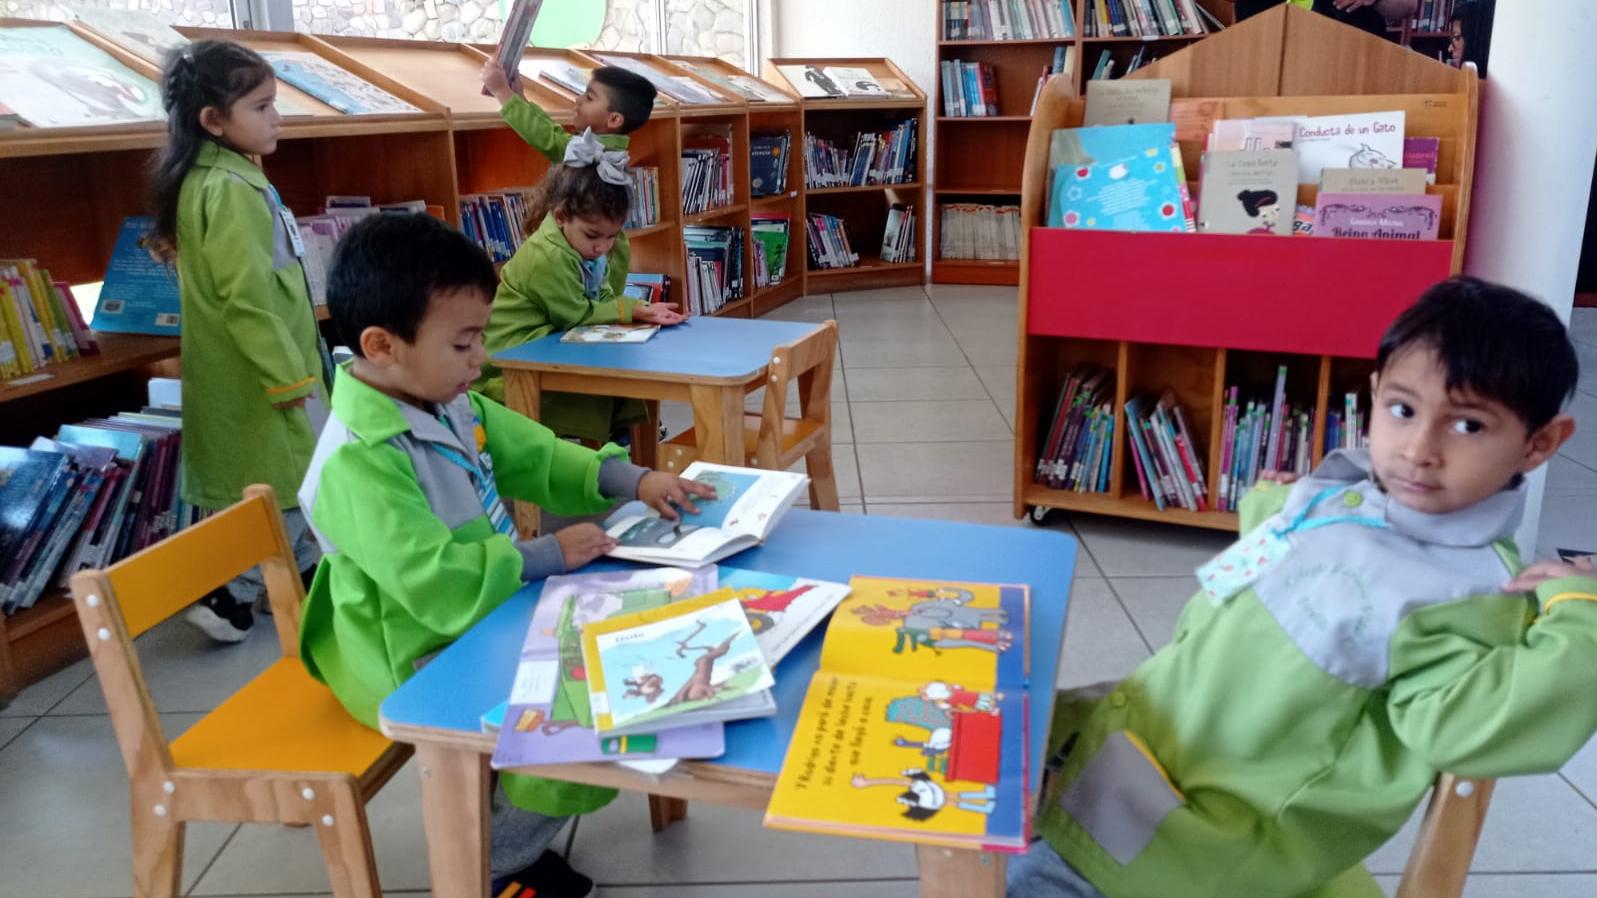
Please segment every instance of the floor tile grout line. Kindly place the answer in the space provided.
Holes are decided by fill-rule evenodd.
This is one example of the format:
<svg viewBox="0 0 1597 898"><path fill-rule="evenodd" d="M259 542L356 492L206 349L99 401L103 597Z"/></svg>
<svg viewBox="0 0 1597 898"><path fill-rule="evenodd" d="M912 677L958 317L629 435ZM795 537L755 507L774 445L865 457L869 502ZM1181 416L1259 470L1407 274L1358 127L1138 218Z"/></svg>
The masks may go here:
<svg viewBox="0 0 1597 898"><path fill-rule="evenodd" d="M854 484L858 491L862 513L868 513L867 509L865 491L863 487L863 471L858 447L859 445L858 434L855 429L853 401L848 394L848 364L842 355L841 322L839 322L838 350L840 359L842 359L841 370L844 388L843 394L848 416L851 440L849 450L854 459ZM829 294L829 299L832 306L832 320L838 320L836 294ZM839 494L839 505L842 506L842 496ZM835 459L834 461L834 479L835 477Z"/></svg>
<svg viewBox="0 0 1597 898"><path fill-rule="evenodd" d="M1561 458L1580 467L1597 474L1597 468L1561 451L1557 453L1557 457Z"/></svg>
<svg viewBox="0 0 1597 898"><path fill-rule="evenodd" d="M1595 810L1597 810L1597 797L1587 794L1580 785L1571 780L1561 769L1557 775L1567 783L1576 793L1583 800Z"/></svg>
<svg viewBox="0 0 1597 898"><path fill-rule="evenodd" d="M1110 592L1150 654L1156 653L1157 649L1144 631L1136 616L1131 613L1125 600L1116 588L1113 579L1104 576Z"/></svg>
<svg viewBox="0 0 1597 898"><path fill-rule="evenodd" d="M242 828L243 824L237 822L229 834L194 880L194 884L191 888L182 894L186 896L194 896L205 876L210 872ZM185 832L185 848L187 847L186 842L187 833Z"/></svg>
<svg viewBox="0 0 1597 898"><path fill-rule="evenodd" d="M28 719L28 722L19 730L9 738L0 743L0 754L9 746L15 742L41 720L44 719L42 715L29 719L25 715L19 715L15 717L5 718L19 720Z"/></svg>

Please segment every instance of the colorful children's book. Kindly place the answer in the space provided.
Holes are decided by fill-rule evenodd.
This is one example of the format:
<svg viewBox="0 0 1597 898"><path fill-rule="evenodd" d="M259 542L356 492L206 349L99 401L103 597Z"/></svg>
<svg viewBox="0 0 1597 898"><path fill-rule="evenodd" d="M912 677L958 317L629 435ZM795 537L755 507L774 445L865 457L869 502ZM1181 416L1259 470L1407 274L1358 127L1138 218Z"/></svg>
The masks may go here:
<svg viewBox="0 0 1597 898"><path fill-rule="evenodd" d="M717 494L714 500L694 499L698 513L682 512L678 521L667 520L654 513L627 516L615 522L608 531L620 544L608 554L614 557L653 564L697 566L712 563L761 543L809 483L807 476L789 472L765 471L695 461L681 475L715 487Z"/></svg>
<svg viewBox="0 0 1597 898"><path fill-rule="evenodd" d="M719 571L720 587L730 590L741 603L765 658L773 668L848 596L851 588L845 584L722 566Z"/></svg>
<svg viewBox="0 0 1597 898"><path fill-rule="evenodd" d="M124 219L116 240L92 320L94 331L175 336L180 334L181 306L177 276L172 266L151 256L148 240L153 220L146 217L131 217Z"/></svg>
<svg viewBox="0 0 1597 898"><path fill-rule="evenodd" d="M508 704L485 715L484 726L496 726L499 737L491 763L496 768L596 761L716 757L724 751L723 728L718 722L625 737L600 737L594 729L587 675L583 661L580 632L584 625L618 615L663 606L677 600L710 592L716 587L716 571L711 567L695 571L663 568L549 577L545 582L526 635Z"/></svg>
<svg viewBox="0 0 1597 898"><path fill-rule="evenodd" d="M854 577L851 596L834 615L765 818L766 825L776 828L983 850L1024 851L1029 837L1030 800L1027 768L1028 644L1029 597L1025 586L930 582Z"/></svg>
<svg viewBox="0 0 1597 898"><path fill-rule="evenodd" d="M1120 160L1060 167L1054 171L1047 224L1052 227L1123 231L1186 231L1181 190L1171 158L1171 145L1166 144Z"/></svg>
<svg viewBox="0 0 1597 898"><path fill-rule="evenodd" d="M1200 232L1234 234L1271 234L1290 237L1293 217L1290 213L1295 203L1298 176L1295 154L1292 150L1268 149L1253 151L1217 151L1204 154L1197 227Z"/></svg>
<svg viewBox="0 0 1597 898"><path fill-rule="evenodd" d="M105 51L62 26L0 26L0 101L18 116L20 121L36 128L101 125L165 119L157 84L128 67Z"/></svg>
<svg viewBox="0 0 1597 898"><path fill-rule="evenodd" d="M616 324L578 326L563 333L560 342L565 343L646 343L659 329L658 325L636 324L632 325Z"/></svg>
<svg viewBox="0 0 1597 898"><path fill-rule="evenodd" d="M314 53L303 51L268 51L261 54L273 66L278 78L347 115L417 113L417 108Z"/></svg>
<svg viewBox="0 0 1597 898"><path fill-rule="evenodd" d="M1298 151L1299 181L1304 184L1318 184L1323 168L1403 168L1405 113L1401 110L1384 112L1356 113L1312 117L1304 116L1275 118L1297 125L1294 147Z"/></svg>
<svg viewBox="0 0 1597 898"><path fill-rule="evenodd" d="M704 596L589 623L582 627L582 648L595 730L602 736L653 732L692 721L743 719L775 712L769 690L775 681L740 601L730 589L722 589Z"/></svg>
<svg viewBox="0 0 1597 898"><path fill-rule="evenodd" d="M799 65L778 65L777 69L803 98L810 99L842 98L846 96L843 88L822 66L797 64Z"/></svg>
<svg viewBox="0 0 1597 898"><path fill-rule="evenodd" d="M1439 157L1440 138L1435 137L1409 137L1404 139L1403 152L1403 167L1425 170L1428 184L1435 184Z"/></svg>
<svg viewBox="0 0 1597 898"><path fill-rule="evenodd" d="M1314 236L1415 240L1435 240L1439 233L1442 199L1441 195L1356 193L1342 194L1321 192L1317 198Z"/></svg>
<svg viewBox="0 0 1597 898"><path fill-rule="evenodd" d="M494 57L507 78L513 78L519 70L519 63L528 46L543 0L515 0L505 23Z"/></svg>
<svg viewBox="0 0 1597 898"><path fill-rule="evenodd" d="M833 66L824 68L824 74L842 90L844 98L887 98L888 92L865 67L841 67Z"/></svg>

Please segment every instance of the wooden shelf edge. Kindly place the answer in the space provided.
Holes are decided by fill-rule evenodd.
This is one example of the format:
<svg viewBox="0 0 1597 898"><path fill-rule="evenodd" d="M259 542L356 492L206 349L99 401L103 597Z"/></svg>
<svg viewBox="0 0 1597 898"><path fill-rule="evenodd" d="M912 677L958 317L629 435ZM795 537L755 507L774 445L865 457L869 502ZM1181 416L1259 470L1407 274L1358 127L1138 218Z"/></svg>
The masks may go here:
<svg viewBox="0 0 1597 898"><path fill-rule="evenodd" d="M718 220L744 212L747 208L747 204L735 204L727 206L717 207L701 213L686 215L682 219L682 226L688 226L695 225Z"/></svg>
<svg viewBox="0 0 1597 898"><path fill-rule="evenodd" d="M971 47L1017 45L1059 45L1076 43L1077 35L1072 36L1017 39L942 39L938 41L938 47Z"/></svg>
<svg viewBox="0 0 1597 898"><path fill-rule="evenodd" d="M879 260L868 260L862 259L861 263L852 267L829 269L811 269L807 271L807 277L839 277L854 274L912 269L923 267L923 262L918 260L904 263L886 263Z"/></svg>
<svg viewBox="0 0 1597 898"><path fill-rule="evenodd" d="M1031 121L1031 116L1009 115L979 116L973 115L971 116L938 116L936 120L939 124L950 123L1025 123L1029 125Z"/></svg>
<svg viewBox="0 0 1597 898"><path fill-rule="evenodd" d="M62 619L76 616L75 607L70 597L65 590L54 590L45 594L34 606L20 611L6 618L5 625L5 633L9 642L16 643Z"/></svg>
<svg viewBox="0 0 1597 898"><path fill-rule="evenodd" d="M100 348L99 352L60 363L48 365L13 379L9 383L38 377L42 378L17 386L7 386L0 381L0 405L22 398L52 391L136 368L142 365L175 357L179 354L179 338L122 334L108 334L96 332L95 336Z"/></svg>
<svg viewBox="0 0 1597 898"><path fill-rule="evenodd" d="M1022 192L1019 187L1012 188L1004 187L975 187L965 188L946 186L939 186L934 188L934 195L968 195L991 196L1019 196Z"/></svg>
<svg viewBox="0 0 1597 898"><path fill-rule="evenodd" d="M924 182L909 182L905 183L864 185L858 185L843 187L821 188L806 188L805 194L809 196L817 196L840 195L855 193L865 193L892 190L918 190L924 187Z"/></svg>
<svg viewBox="0 0 1597 898"><path fill-rule="evenodd" d="M745 297L745 298L727 303L708 314L708 317L728 317L749 307L753 301L753 297Z"/></svg>
<svg viewBox="0 0 1597 898"><path fill-rule="evenodd" d="M1083 494L1040 486L1036 484L1027 484L1022 492L1023 504L1088 513L1127 517L1141 520L1230 531L1234 532L1238 526L1237 514L1229 512L1194 512L1178 508L1168 508L1161 512L1152 502L1142 500L1140 496L1117 499L1103 494Z"/></svg>
<svg viewBox="0 0 1597 898"><path fill-rule="evenodd" d="M1125 36L1087 37L1083 38L1083 44L1134 43L1155 43L1169 41L1195 41L1208 37L1217 32L1208 32L1201 34L1164 35L1150 36Z"/></svg>
<svg viewBox="0 0 1597 898"><path fill-rule="evenodd" d="M675 229L678 224L674 221L664 221L632 229L628 229L624 231L629 240L634 240L657 233Z"/></svg>

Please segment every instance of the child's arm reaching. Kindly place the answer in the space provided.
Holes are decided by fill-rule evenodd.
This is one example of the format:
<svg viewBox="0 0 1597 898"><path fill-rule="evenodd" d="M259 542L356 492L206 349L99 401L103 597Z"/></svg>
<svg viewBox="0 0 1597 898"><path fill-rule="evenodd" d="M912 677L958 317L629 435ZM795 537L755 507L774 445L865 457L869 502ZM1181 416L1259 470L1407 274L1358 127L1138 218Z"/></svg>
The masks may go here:
<svg viewBox="0 0 1597 898"><path fill-rule="evenodd" d="M501 114L507 124L528 144L557 165L563 160L566 147L572 138L560 125L553 121L543 109L525 99L521 91L520 79L511 80L495 60L490 59L484 63L482 74L484 86L501 105Z"/></svg>

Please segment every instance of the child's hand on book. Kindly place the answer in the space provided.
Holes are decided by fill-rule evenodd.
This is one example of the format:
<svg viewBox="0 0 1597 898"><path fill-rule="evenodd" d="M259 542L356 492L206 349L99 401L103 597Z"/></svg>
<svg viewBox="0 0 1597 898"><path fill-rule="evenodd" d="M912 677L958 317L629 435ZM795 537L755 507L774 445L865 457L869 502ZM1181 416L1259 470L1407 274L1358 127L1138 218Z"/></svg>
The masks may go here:
<svg viewBox="0 0 1597 898"><path fill-rule="evenodd" d="M679 306L675 303L647 303L636 306L633 312L633 321L665 326L675 325L686 319L678 310Z"/></svg>
<svg viewBox="0 0 1597 898"><path fill-rule="evenodd" d="M1568 577L1583 576L1588 577L1597 576L1597 566L1590 555L1567 562L1559 561L1543 561L1535 563L1525 568L1503 588L1508 592L1530 591L1546 581Z"/></svg>
<svg viewBox="0 0 1597 898"><path fill-rule="evenodd" d="M519 79L513 81L506 74L504 70L494 59L490 58L484 65L481 74L484 87L490 95L501 104L520 93Z"/></svg>
<svg viewBox="0 0 1597 898"><path fill-rule="evenodd" d="M652 471L644 475L638 486L638 499L657 511L665 519L676 520L680 517L676 506L680 506L695 515L699 510L689 497L696 496L707 499L717 498L713 487L664 472Z"/></svg>
<svg viewBox="0 0 1597 898"><path fill-rule="evenodd" d="M584 523L565 527L555 532L554 536L562 551L566 570L575 570L604 555L616 546L616 540L594 523Z"/></svg>

